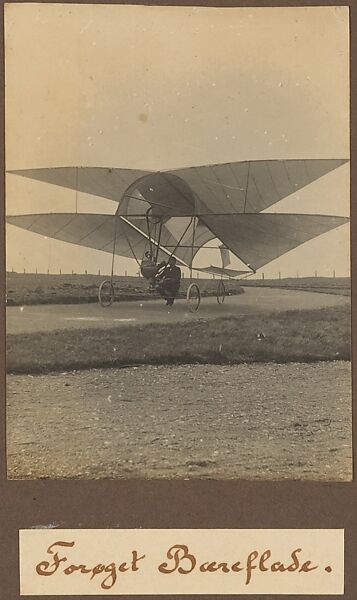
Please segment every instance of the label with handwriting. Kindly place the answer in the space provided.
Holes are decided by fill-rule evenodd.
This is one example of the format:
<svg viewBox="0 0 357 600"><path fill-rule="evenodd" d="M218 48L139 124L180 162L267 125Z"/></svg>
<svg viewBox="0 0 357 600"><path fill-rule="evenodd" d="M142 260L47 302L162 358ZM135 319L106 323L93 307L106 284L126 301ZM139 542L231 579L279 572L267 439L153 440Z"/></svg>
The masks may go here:
<svg viewBox="0 0 357 600"><path fill-rule="evenodd" d="M344 531L340 529L130 529L41 529L20 530L20 595L81 595L238 594L344 594Z"/></svg>

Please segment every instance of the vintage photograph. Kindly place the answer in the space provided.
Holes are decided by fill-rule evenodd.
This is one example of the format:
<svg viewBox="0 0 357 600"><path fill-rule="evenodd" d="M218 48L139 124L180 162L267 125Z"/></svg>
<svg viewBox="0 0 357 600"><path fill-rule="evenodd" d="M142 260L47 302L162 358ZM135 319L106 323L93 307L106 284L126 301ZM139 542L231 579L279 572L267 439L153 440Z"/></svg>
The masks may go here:
<svg viewBox="0 0 357 600"><path fill-rule="evenodd" d="M349 7L230 8L18 3L5 5L6 117L6 185L7 473L9 479L210 479L351 481L352 449L349 125Z"/></svg>

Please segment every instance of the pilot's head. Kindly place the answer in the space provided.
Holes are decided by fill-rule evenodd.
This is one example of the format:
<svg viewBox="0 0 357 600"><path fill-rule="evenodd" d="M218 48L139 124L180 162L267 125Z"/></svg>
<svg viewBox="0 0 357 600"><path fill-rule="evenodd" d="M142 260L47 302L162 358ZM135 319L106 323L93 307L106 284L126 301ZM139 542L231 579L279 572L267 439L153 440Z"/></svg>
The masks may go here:
<svg viewBox="0 0 357 600"><path fill-rule="evenodd" d="M150 251L146 251L145 253L145 257L148 259L151 259L152 257L151 253Z"/></svg>
<svg viewBox="0 0 357 600"><path fill-rule="evenodd" d="M176 258L172 256L169 259L168 264L171 266L175 266L176 264Z"/></svg>

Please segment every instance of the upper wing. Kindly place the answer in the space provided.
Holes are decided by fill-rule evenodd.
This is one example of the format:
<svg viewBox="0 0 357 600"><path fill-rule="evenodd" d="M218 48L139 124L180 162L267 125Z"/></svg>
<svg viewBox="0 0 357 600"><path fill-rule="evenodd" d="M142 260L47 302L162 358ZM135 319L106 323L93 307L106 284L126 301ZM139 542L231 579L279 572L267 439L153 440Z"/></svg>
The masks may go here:
<svg viewBox="0 0 357 600"><path fill-rule="evenodd" d="M211 212L217 214L256 213L265 209L309 184L348 161L347 159L308 159L304 160L263 160L200 166L169 171L184 180L199 200L196 214L204 212Z"/></svg>
<svg viewBox="0 0 357 600"><path fill-rule="evenodd" d="M301 214L281 214L257 213L259 214L219 215L205 216L204 221L210 229L225 245L231 251L252 269L256 270L268 263L300 245L349 221L347 217Z"/></svg>
<svg viewBox="0 0 357 600"><path fill-rule="evenodd" d="M134 182L150 174L150 171L132 169L93 167L53 167L47 168L16 170L9 171L9 173L74 190L119 202L125 192L130 186Z"/></svg>
<svg viewBox="0 0 357 600"><path fill-rule="evenodd" d="M345 163L348 159L314 160L271 160L240 162L202 166L158 172L130 169L93 167L62 167L9 171L14 174L49 183L120 202L121 214L134 215L144 215L149 207L155 207L156 212L172 216L201 215L209 213L221 214L254 213L259 212L288 196Z"/></svg>

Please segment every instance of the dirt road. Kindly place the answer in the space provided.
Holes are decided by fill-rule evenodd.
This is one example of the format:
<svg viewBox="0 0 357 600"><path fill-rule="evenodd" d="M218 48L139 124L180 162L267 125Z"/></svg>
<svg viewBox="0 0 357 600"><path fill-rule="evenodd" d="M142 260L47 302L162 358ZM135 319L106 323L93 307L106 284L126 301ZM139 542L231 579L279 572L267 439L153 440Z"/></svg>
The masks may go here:
<svg viewBox="0 0 357 600"><path fill-rule="evenodd" d="M83 371L79 373L41 376L8 376L7 434L8 438L8 469L10 478L133 478L180 478L311 479L350 480L352 472L350 364L341 362L329 363L276 365L261 364L226 366L202 365L169 367L165 366Z"/></svg>
<svg viewBox="0 0 357 600"><path fill-rule="evenodd" d="M162 300L126 301L114 303L111 308L102 308L99 304L65 305L46 305L15 307L8 307L6 313L7 333L27 333L41 331L51 331L57 329L77 329L93 327L107 327L111 328L129 324L134 325L157 322L162 323L194 321L198 318L210 319L222 316L238 316L275 311L314 309L324 307L349 304L350 300L348 296L333 295L310 292L264 288L247 288L244 294L227 297L223 305L218 305L216 297L203 297L198 313L189 312L186 300L177 300L173 309L168 310Z"/></svg>

